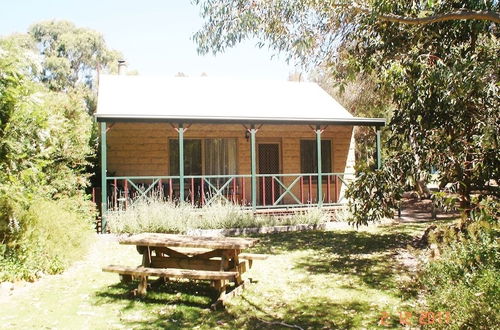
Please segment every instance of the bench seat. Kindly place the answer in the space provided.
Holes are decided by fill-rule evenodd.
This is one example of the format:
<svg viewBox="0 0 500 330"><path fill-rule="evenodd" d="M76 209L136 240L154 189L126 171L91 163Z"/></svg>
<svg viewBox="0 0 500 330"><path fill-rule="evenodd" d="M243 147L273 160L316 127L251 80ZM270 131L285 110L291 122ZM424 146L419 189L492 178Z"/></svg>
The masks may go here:
<svg viewBox="0 0 500 330"><path fill-rule="evenodd" d="M141 267L143 266L136 267L116 265L110 265L102 268L102 270L106 272L111 272L118 273L122 275L141 276L156 276L172 278L182 278L204 280L224 280L233 281L238 274L237 272L227 271L216 271L194 270L190 270L174 268L159 268Z"/></svg>

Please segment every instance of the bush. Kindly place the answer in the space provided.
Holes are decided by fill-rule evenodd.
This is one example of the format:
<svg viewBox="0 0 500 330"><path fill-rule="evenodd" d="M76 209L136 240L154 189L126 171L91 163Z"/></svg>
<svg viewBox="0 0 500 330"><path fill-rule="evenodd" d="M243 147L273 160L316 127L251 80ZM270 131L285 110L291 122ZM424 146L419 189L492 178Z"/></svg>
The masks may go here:
<svg viewBox="0 0 500 330"><path fill-rule="evenodd" d="M186 203L180 204L155 199L151 200L139 200L134 203L126 210L110 212L107 217L108 227L112 233L134 233L147 232L170 233L183 233L191 229L211 229L256 227L280 225L309 224L319 224L327 221L329 216L319 209L315 209L290 216L285 216L280 218L268 216L255 216L251 213L234 204L215 203L201 209L193 207Z"/></svg>
<svg viewBox="0 0 500 330"><path fill-rule="evenodd" d="M25 211L19 211L11 216L8 227L8 231L3 245L0 245L0 281L11 281L19 279L33 280L45 273L50 274L59 273L84 254L93 235L91 219L94 213L91 208L91 203L81 202L76 198L65 198L58 200L37 199Z"/></svg>
<svg viewBox="0 0 500 330"><path fill-rule="evenodd" d="M441 323L442 327L485 329L492 329L500 324L500 254L498 242L498 226L496 229L486 230L476 233L474 237L452 243L445 247L440 258L430 262L425 266L420 277L420 282L424 290L425 305L426 310L437 312L451 312L450 324ZM439 328L439 323L433 325Z"/></svg>

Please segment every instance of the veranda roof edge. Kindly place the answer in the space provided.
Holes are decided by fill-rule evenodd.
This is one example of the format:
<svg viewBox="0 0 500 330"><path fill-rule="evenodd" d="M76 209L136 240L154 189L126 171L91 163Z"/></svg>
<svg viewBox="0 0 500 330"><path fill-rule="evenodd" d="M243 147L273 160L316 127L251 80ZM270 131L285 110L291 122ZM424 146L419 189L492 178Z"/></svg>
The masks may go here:
<svg viewBox="0 0 500 330"><path fill-rule="evenodd" d="M362 117L342 118L310 118L306 119L302 118L270 118L248 117L200 117L178 116L134 116L112 115L96 115L96 120L99 122L151 122L190 123L232 124L248 124L246 125L257 124L292 125L333 125L356 126L373 126L380 127L386 125L386 118L366 118Z"/></svg>

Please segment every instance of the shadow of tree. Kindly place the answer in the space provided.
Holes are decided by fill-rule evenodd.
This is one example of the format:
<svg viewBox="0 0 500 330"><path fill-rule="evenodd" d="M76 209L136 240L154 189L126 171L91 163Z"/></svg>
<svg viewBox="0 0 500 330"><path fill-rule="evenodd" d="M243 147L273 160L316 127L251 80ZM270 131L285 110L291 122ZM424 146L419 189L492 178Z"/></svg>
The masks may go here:
<svg viewBox="0 0 500 330"><path fill-rule="evenodd" d="M100 290L95 293L95 305L106 304L112 302L121 301L126 302L127 306L123 309L129 309L134 307L137 302L162 306L167 305L181 305L199 308L209 308L216 297L216 292L210 287L208 283L202 282L194 282L172 281L153 289L150 289L145 297L133 296L132 291L138 287L138 282L134 281L127 283L120 282L114 285L109 286Z"/></svg>
<svg viewBox="0 0 500 330"><path fill-rule="evenodd" d="M122 325L135 329L185 329L198 327L202 329L222 328L239 329L289 329L294 326L306 329L346 329L361 328L368 323L370 328L376 328L379 313L373 311L373 307L365 301L355 301L347 303L341 303L335 302L335 298L320 300L314 297L284 302L279 311L268 312L257 303L243 295L240 304L221 311L210 311L201 304L191 304L190 299L180 298L175 301L171 300L166 297L158 297L158 295L173 293L176 289L167 286L158 293L153 294L154 297L130 299L128 295L129 290L134 288L132 284L125 285L119 284L111 287L107 290L101 290L97 295L101 304L105 304L110 300L129 300L126 307L122 308L123 314L137 301L147 304L152 304L158 308L153 313L153 317L142 319L121 319ZM179 289L192 292L189 287L180 284ZM396 325L392 319L391 325Z"/></svg>
<svg viewBox="0 0 500 330"><path fill-rule="evenodd" d="M247 325L248 329L284 329L296 326L306 329L347 329L359 326L365 315L369 311L370 305L358 302L344 304L340 304L329 301L314 301L313 299L300 302L295 301L286 307L285 310L280 312L281 317L277 317L267 313L263 317L251 316L248 321ZM254 307L257 307L247 300L245 301Z"/></svg>
<svg viewBox="0 0 500 330"><path fill-rule="evenodd" d="M280 254L302 250L311 250L307 258L301 258L295 261L294 267L304 270L312 274L335 274L350 275L353 279L357 279L372 287L386 289L395 287L396 283L392 281L397 265L394 259L395 249L404 247L414 238L410 234L398 232L373 233L356 231L336 232L326 232L317 231L313 232L301 232L281 233L259 237L261 241L254 251L259 253Z"/></svg>
<svg viewBox="0 0 500 330"><path fill-rule="evenodd" d="M397 232L389 233L375 233L356 231L325 231L309 231L307 232L297 232L279 233L254 236L261 239L259 244L250 250L257 253L280 254L297 250L317 250L341 254L361 254L372 253L404 246L414 237L406 233Z"/></svg>

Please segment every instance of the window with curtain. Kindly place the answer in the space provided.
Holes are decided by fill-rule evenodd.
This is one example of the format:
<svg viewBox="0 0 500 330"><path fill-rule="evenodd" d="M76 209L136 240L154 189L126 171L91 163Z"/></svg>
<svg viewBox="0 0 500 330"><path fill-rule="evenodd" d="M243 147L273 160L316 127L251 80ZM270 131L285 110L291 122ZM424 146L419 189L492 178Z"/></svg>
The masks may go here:
<svg viewBox="0 0 500 330"><path fill-rule="evenodd" d="M218 138L214 139L204 139L204 175L229 175L237 173L237 140L233 138Z"/></svg>
<svg viewBox="0 0 500 330"><path fill-rule="evenodd" d="M301 140L300 143L301 170L301 173L317 173L317 144L316 140ZM322 173L328 173L332 172L331 151L331 140L321 140Z"/></svg>
<svg viewBox="0 0 500 330"><path fill-rule="evenodd" d="M216 139L184 139L184 146L185 168L185 175L229 175L237 173L237 139L231 138L218 138ZM179 146L177 138L169 140L170 160L170 175L179 175ZM204 155L204 167L202 163L202 155Z"/></svg>

